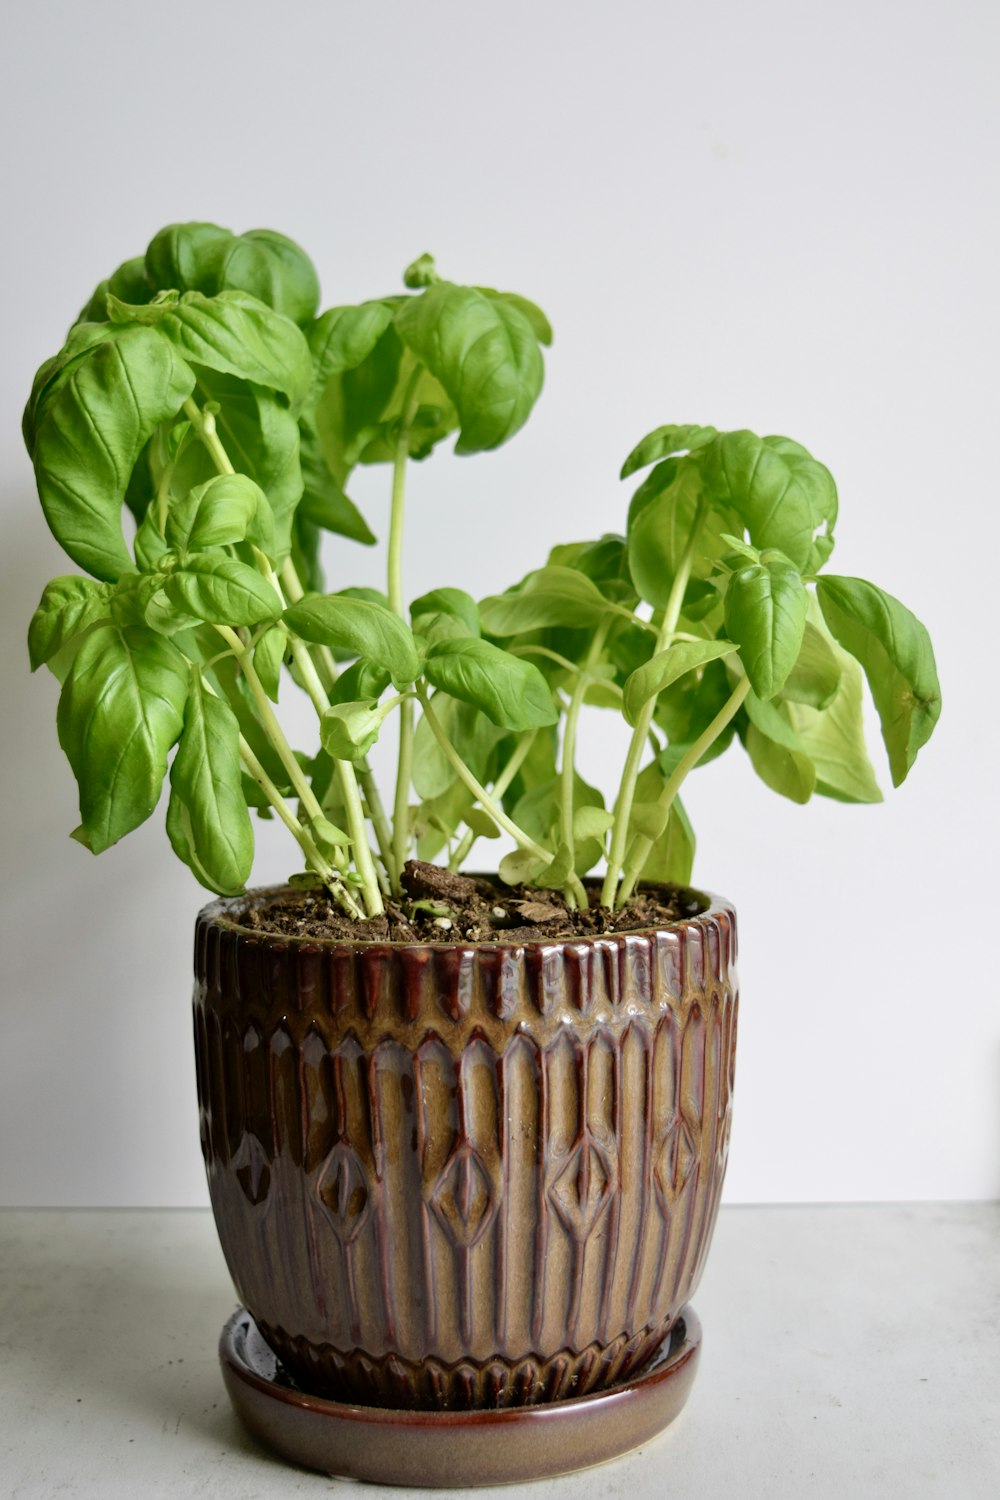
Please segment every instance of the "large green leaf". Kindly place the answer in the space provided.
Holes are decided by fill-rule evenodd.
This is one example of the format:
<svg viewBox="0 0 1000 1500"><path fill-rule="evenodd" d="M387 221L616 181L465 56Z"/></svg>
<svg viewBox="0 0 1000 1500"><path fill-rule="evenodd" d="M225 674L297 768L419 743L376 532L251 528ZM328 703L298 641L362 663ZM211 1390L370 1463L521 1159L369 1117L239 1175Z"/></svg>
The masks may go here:
<svg viewBox="0 0 1000 1500"><path fill-rule="evenodd" d="M461 429L455 452L468 453L495 448L512 436L524 424L542 388L544 368L536 334L525 313L511 303L470 288L441 281L404 303L396 317L395 328L403 341L446 390L458 413Z"/></svg>
<svg viewBox="0 0 1000 1500"><path fill-rule="evenodd" d="M737 649L733 642L725 640L677 642L664 651L658 653L631 674L624 685L623 705L626 722L635 727L645 706L661 692L686 674L714 660L731 654Z"/></svg>
<svg viewBox="0 0 1000 1500"><path fill-rule="evenodd" d="M271 585L252 567L226 555L201 553L180 559L163 583L163 591L174 607L197 619L210 623L237 627L258 624L277 619L282 613L282 602Z"/></svg>
<svg viewBox="0 0 1000 1500"><path fill-rule="evenodd" d="M627 539L629 568L638 594L658 609L666 605L680 561L687 547L700 505L706 497L698 456L681 459L666 459L652 470L634 496L630 507ZM733 512L716 503L703 514L691 570L693 579L707 579L716 561L727 550L723 534L733 529Z"/></svg>
<svg viewBox="0 0 1000 1500"><path fill-rule="evenodd" d="M432 700L434 712L449 742L480 782L488 778L493 752L505 733L477 707L447 694L438 693ZM441 796L456 779L456 771L440 747L425 717L421 716L416 726L413 751L413 786L422 800L429 800Z"/></svg>
<svg viewBox="0 0 1000 1500"><path fill-rule="evenodd" d="M730 578L725 597L725 619L727 634L739 644L741 659L754 692L762 699L771 698L782 688L799 655L805 628L809 599L799 571L782 554L769 551L761 554L760 561L739 568Z"/></svg>
<svg viewBox="0 0 1000 1500"><path fill-rule="evenodd" d="M234 469L255 481L267 496L274 518L274 548L272 556L281 561L290 551L293 518L303 493L303 474L300 464L300 439L298 422L281 397L248 381L201 368L198 372L198 394L218 406L215 416L217 434ZM175 464L170 493L180 498L192 487L217 474L211 457L201 442L188 440Z"/></svg>
<svg viewBox="0 0 1000 1500"><path fill-rule="evenodd" d="M157 424L175 415L194 386L194 374L156 330L133 325L93 346L36 408L33 457L41 504L52 532L74 562L99 578L113 581L132 566L121 525L122 504L137 461Z"/></svg>
<svg viewBox="0 0 1000 1500"><path fill-rule="evenodd" d="M821 616L814 597L810 601L809 612L798 657L781 690L782 700L822 710L833 702L840 686L842 657L824 631L819 629L814 616Z"/></svg>
<svg viewBox="0 0 1000 1500"><path fill-rule="evenodd" d="M816 769L816 793L839 800L855 803L875 803L883 799L869 760L865 743L862 707L862 675L860 667L845 653L837 652L838 664L837 687L833 699L821 710L802 702L786 702L786 713L800 745Z"/></svg>
<svg viewBox="0 0 1000 1500"><path fill-rule="evenodd" d="M182 292L194 290L211 296L225 290L245 291L300 325L312 320L319 302L319 281L309 257L295 242L272 230L259 229L236 235L214 224L193 222L167 226L154 237L145 256L145 275L155 288L172 288Z"/></svg>
<svg viewBox="0 0 1000 1500"><path fill-rule="evenodd" d="M483 626L489 634L502 638L514 636L543 628L563 626L578 628L595 624L608 613L609 603L596 584L584 574L570 567L549 565L529 574L517 588L505 594L488 597L480 603L480 614Z"/></svg>
<svg viewBox="0 0 1000 1500"><path fill-rule="evenodd" d="M397 687L405 687L415 680L420 670L420 663L412 633L407 625L383 605L369 600L331 594L306 597L286 610L283 618L290 629L305 640L340 649L386 670Z"/></svg>
<svg viewBox="0 0 1000 1500"><path fill-rule="evenodd" d="M31 671L48 662L72 640L109 614L109 592L108 586L79 575L65 575L54 578L47 584L29 626L28 642Z"/></svg>
<svg viewBox="0 0 1000 1500"><path fill-rule="evenodd" d="M246 292L233 290L209 297L199 292L188 292L158 320L155 331L177 348L190 364L242 378L286 395L293 410L298 410L306 399L312 380L312 361L307 340L295 324Z"/></svg>
<svg viewBox="0 0 1000 1500"><path fill-rule="evenodd" d="M143 626L120 627L111 623L97 626L84 637L63 685L57 718L60 743L69 760L79 786L82 841L96 854L107 848L151 816L160 794L169 750L180 733L189 681L188 662L172 643Z"/></svg>
<svg viewBox="0 0 1000 1500"><path fill-rule="evenodd" d="M318 433L310 417L303 417L300 428L300 457L303 491L300 506L302 517L322 529L366 545L374 544L376 539L358 508L346 494L329 467Z"/></svg>
<svg viewBox="0 0 1000 1500"><path fill-rule="evenodd" d="M468 638L444 641L433 647L428 656L425 670L428 682L454 697L478 707L495 724L518 731L555 723L557 719L551 693L542 675L533 664L481 639Z"/></svg>
<svg viewBox="0 0 1000 1500"><path fill-rule="evenodd" d="M756 547L780 549L798 569L806 569L812 556L814 532L822 522L836 516L836 487L828 470L799 445L780 437L759 437L746 429L719 435L705 450L704 467L705 483L714 496L737 512Z"/></svg>
<svg viewBox="0 0 1000 1500"><path fill-rule="evenodd" d="M858 578L822 576L818 584L818 595L826 622L835 638L863 666L879 715L894 786L901 784L933 730L941 712L941 695L933 649L926 629L902 603L872 584Z"/></svg>
<svg viewBox="0 0 1000 1500"><path fill-rule="evenodd" d="M198 551L242 542L252 531L254 543L269 553L268 533L273 546L273 519L266 496L255 482L244 474L218 475L191 489L183 499L170 506L166 521L165 542L179 552Z"/></svg>
<svg viewBox="0 0 1000 1500"><path fill-rule="evenodd" d="M242 787L238 721L225 701L208 693L196 674L185 709L183 729L170 772L171 791L166 820L167 833L176 854L187 864L201 884L223 896L241 893L250 874L254 851L254 834Z"/></svg>
<svg viewBox="0 0 1000 1500"><path fill-rule="evenodd" d="M748 722L744 734L744 742L754 770L771 789L797 803L804 804L810 799L816 787L817 776L816 769L800 739L783 713L775 704L759 698L751 689L744 702Z"/></svg>
<svg viewBox="0 0 1000 1500"><path fill-rule="evenodd" d="M624 479L640 469L662 460L702 448L717 436L717 428L695 424L669 424L655 429L640 441L625 460L619 476Z"/></svg>
<svg viewBox="0 0 1000 1500"><path fill-rule="evenodd" d="M392 302L377 300L358 305L334 307L324 312L309 330L308 339L314 362L314 382L316 390L322 390L333 376L355 369L371 354L393 319L395 308Z"/></svg>
<svg viewBox="0 0 1000 1500"><path fill-rule="evenodd" d="M156 289L150 285L146 275L144 256L131 258L120 265L111 276L100 283L89 301L81 311L74 328L86 322L102 323L108 319L108 296L113 296L128 304L142 304L150 301Z"/></svg>

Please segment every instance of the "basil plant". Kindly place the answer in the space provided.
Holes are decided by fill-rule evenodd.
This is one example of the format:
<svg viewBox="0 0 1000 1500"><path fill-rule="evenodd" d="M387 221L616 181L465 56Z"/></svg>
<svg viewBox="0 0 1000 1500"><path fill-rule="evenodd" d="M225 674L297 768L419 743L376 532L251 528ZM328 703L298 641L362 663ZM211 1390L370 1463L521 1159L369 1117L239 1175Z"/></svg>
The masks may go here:
<svg viewBox="0 0 1000 1500"><path fill-rule="evenodd" d="M830 472L792 440L697 426L661 426L631 452L623 476L647 471L630 504L625 532L561 546L514 588L479 602L448 585L406 602L403 557L406 470L454 435L461 456L495 449L522 428L541 390L548 320L523 296L442 280L428 255L406 269L403 292L320 312L317 274L302 249L278 233L194 223L169 226L97 288L57 354L37 371L23 422L46 522L79 570L48 583L28 631L31 668L47 664L60 682L57 731L79 786L80 823L73 837L98 854L149 818L169 780L166 825L172 848L207 889L229 896L245 889L254 855L253 816L281 818L301 853L293 882L324 887L344 914L364 919L403 897L402 868L414 854L460 868L477 839L509 835L516 848L498 866L503 880L562 890L571 908L589 900L582 878L605 860L601 904L622 906L641 881L689 881L695 840L679 794L685 777L739 739L761 779L798 803L816 793L855 803L880 800L861 729L863 675L878 707L893 783L901 783L939 716L940 695L927 631L898 601L866 581L826 573L838 511ZM391 496L385 593L359 587L326 592L319 558L325 532L365 546L376 540L347 492L358 465L385 465ZM622 714L633 731L619 786L610 805L575 770L579 720L585 704ZM318 747L293 748L277 711L289 675L318 714ZM396 721L397 773L391 801L377 787L367 756L388 721Z"/></svg>

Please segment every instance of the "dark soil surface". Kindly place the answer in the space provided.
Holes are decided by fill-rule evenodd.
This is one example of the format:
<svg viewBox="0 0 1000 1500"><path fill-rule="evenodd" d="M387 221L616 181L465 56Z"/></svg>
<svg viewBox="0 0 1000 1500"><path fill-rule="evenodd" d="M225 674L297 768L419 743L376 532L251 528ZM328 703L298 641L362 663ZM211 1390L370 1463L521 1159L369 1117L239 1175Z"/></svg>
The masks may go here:
<svg viewBox="0 0 1000 1500"><path fill-rule="evenodd" d="M570 911L560 892L502 885L501 881L457 874L425 862L409 861L403 874L406 899L388 904L385 916L359 921L345 917L322 890L298 890L249 907L241 924L274 934L357 942L504 942L551 941L596 936L662 926L697 914L704 906L694 892L663 887L654 893L638 893L622 910L611 912L598 906L599 891L591 889L589 910Z"/></svg>

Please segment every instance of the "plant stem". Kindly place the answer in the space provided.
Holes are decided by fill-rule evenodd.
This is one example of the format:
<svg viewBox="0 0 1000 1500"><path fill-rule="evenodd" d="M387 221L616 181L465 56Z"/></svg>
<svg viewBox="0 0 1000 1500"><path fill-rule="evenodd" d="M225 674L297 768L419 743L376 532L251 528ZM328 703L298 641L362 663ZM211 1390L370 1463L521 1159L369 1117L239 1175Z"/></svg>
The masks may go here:
<svg viewBox="0 0 1000 1500"><path fill-rule="evenodd" d="M749 680L743 677L719 712L698 739L692 743L665 784L657 801L669 813L685 778L698 763L707 750L732 719L747 696ZM618 893L618 904L623 905L630 897L652 848L652 840L641 834L637 834L631 846Z"/></svg>
<svg viewBox="0 0 1000 1500"><path fill-rule="evenodd" d="M575 840L573 828L576 738L579 716L590 680L589 670L600 657L610 628L610 621L606 621L597 628L575 685L567 712L564 731L560 774L561 794L561 818L562 838L575 862Z"/></svg>
<svg viewBox="0 0 1000 1500"><path fill-rule="evenodd" d="M393 465L388 553L388 598L390 608L405 621L402 565L404 532L406 463L409 455L409 439L418 404L417 387L423 368L418 364L411 375L404 394ZM393 817L393 855L391 875L397 886L409 851L409 799L412 774L414 725L414 706L411 698L401 704L399 714L399 745Z"/></svg>
<svg viewBox="0 0 1000 1500"><path fill-rule="evenodd" d="M353 767L339 760L335 764L346 812L355 861L362 884L365 906L369 916L380 915L385 909L367 838L363 810ZM285 740L277 720L253 668L249 653L245 651L239 654L241 667L254 695L265 729L272 741L310 818L324 817L322 809ZM235 470L217 434L214 415L200 408L190 396L184 403L184 410L221 474L234 474ZM320 716L330 705L306 646L289 632L290 647L304 683ZM280 583L269 563L263 571L279 596L283 597ZM231 632L225 638L232 643L240 639Z"/></svg>
<svg viewBox="0 0 1000 1500"><path fill-rule="evenodd" d="M542 859L548 865L553 856L521 829L506 813L503 808L477 779L451 744L433 709L425 686L418 681L416 688L428 725L444 755L465 785L473 794L485 812L522 848ZM567 888L575 901L587 905L586 892L578 877L572 874L567 881Z"/></svg>
<svg viewBox="0 0 1000 1500"><path fill-rule="evenodd" d="M538 731L533 730L524 735L510 757L504 769L494 782L491 793L494 799L501 799L513 780L530 751ZM454 871L459 869L476 841L477 834L469 827L449 860L449 869Z"/></svg>
<svg viewBox="0 0 1000 1500"><path fill-rule="evenodd" d="M375 834L381 860L388 878L391 893L399 895L398 883L392 881L393 867L392 834L375 777L366 758L359 763L357 772ZM309 649L310 655L316 664L322 684L328 696L338 676L337 667L329 647L314 644ZM298 602L304 595L304 589L291 559L287 559L281 568L280 579L286 598L292 603Z"/></svg>
<svg viewBox="0 0 1000 1500"><path fill-rule="evenodd" d="M629 823L641 758L652 721L656 703L655 696L645 706L634 729L627 755L620 788L614 811L614 824L606 875L602 890L601 904L609 909L615 906L619 877L626 850ZM658 654L670 647L676 630L693 561L700 529L707 507L703 500L696 510L689 536L672 585L653 653Z"/></svg>
<svg viewBox="0 0 1000 1500"><path fill-rule="evenodd" d="M366 912L370 916L381 915L384 911L382 896L368 842L363 808L353 765L336 758L334 764L347 817L348 831L361 884ZM320 719L330 706L330 702L305 642L285 627L290 649L304 686ZM280 581L262 553L257 553L261 570L284 603Z"/></svg>
<svg viewBox="0 0 1000 1500"><path fill-rule="evenodd" d="M264 730L275 749L291 782L310 818L323 817L323 811L286 739L253 665L249 650L236 632L229 626L215 625L215 629L232 649L254 698Z"/></svg>
<svg viewBox="0 0 1000 1500"><path fill-rule="evenodd" d="M240 735L240 749L241 757L248 773L262 790L277 814L299 844L308 863L322 880L341 909L351 917L360 918L362 913L346 888L335 874L330 864L323 856L305 828L294 815L279 791L257 759L246 740Z"/></svg>
<svg viewBox="0 0 1000 1500"><path fill-rule="evenodd" d="M214 415L210 412L203 411L192 397L188 397L184 403L183 410L191 422L193 428L210 454L220 473L230 475L236 472L217 433Z"/></svg>

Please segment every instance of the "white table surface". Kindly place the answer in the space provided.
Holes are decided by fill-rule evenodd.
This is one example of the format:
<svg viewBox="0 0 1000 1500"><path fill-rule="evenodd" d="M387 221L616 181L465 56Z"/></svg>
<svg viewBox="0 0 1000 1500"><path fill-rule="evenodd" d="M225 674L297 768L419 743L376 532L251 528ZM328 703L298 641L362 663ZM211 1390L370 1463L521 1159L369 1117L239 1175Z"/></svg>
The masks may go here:
<svg viewBox="0 0 1000 1500"><path fill-rule="evenodd" d="M705 1331L702 1363L687 1410L660 1438L630 1456L581 1475L477 1494L584 1500L627 1495L632 1500L826 1500L994 1500L1000 1493L1000 1204L724 1209L703 1284L695 1300ZM362 1491L362 1486L286 1467L266 1454L241 1429L228 1404L216 1358L217 1335L235 1300L207 1211L0 1211L0 1495L11 1500L158 1500L162 1497L262 1500Z"/></svg>

